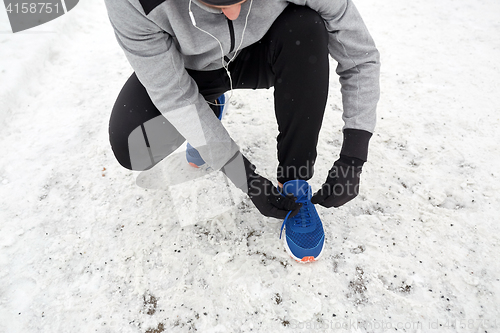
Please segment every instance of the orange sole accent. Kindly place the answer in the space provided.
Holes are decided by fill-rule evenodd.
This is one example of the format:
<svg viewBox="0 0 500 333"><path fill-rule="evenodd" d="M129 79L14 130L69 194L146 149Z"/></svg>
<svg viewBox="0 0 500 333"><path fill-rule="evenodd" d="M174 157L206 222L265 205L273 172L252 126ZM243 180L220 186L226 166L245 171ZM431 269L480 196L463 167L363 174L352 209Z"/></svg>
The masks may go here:
<svg viewBox="0 0 500 333"><path fill-rule="evenodd" d="M304 257L299 261L304 262L314 262L315 260L316 259L312 256L307 256L305 257Z"/></svg>
<svg viewBox="0 0 500 333"><path fill-rule="evenodd" d="M193 167L195 168L199 168L200 167L195 164L191 162L188 163L188 164Z"/></svg>

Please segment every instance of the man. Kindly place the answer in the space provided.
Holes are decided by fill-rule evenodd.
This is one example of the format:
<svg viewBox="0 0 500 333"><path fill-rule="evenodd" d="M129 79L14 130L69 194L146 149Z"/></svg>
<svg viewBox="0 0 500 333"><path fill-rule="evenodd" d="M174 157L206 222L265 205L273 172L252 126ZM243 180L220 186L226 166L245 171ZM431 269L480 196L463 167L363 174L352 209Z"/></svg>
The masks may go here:
<svg viewBox="0 0 500 333"><path fill-rule="evenodd" d="M318 203L326 207L338 207L357 196L361 169L367 158L368 144L375 125L375 111L379 96L379 54L352 0L105 0L109 16L118 41L135 72L127 81L114 106L110 121L110 141L116 157L124 167L134 170L147 170L188 140L187 157L189 162L196 165L205 163L215 170L221 170L234 184L245 192L263 215L283 219L285 249L295 260L305 262L317 260L324 249L324 230L313 204ZM234 89L255 89L274 87L275 110L279 132L277 144L279 166L277 172L278 187L255 172L255 167L244 157L219 120L225 104L223 94ZM328 54L338 62L337 71L342 86L344 137L339 159L333 165L322 188L311 198L311 190L306 181L312 177L318 137L328 96L329 68Z"/></svg>

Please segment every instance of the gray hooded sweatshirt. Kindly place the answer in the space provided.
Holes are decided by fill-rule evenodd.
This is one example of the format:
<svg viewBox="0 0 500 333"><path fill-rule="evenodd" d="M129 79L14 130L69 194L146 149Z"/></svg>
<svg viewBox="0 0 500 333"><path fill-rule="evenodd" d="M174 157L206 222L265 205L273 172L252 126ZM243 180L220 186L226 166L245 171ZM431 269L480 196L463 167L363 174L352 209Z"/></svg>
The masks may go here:
<svg viewBox="0 0 500 333"><path fill-rule="evenodd" d="M109 17L119 43L138 78L146 89L154 104L162 114L192 146L196 147L207 164L216 170L220 169L240 150L209 107L185 68L202 71L222 68L223 59L221 45L225 56L230 59L239 45L243 48L260 40L289 3L310 7L322 16L329 34L329 53L338 63L336 71L340 78L343 107L344 128L355 129L373 132L376 119L376 107L379 97L379 54L365 25L351 0L254 0L243 3L240 15L233 23L234 39L232 43L227 21L221 10L208 7L195 0L151 0L105 0ZM241 41L246 16L249 10L248 23ZM190 7L196 22L196 27L189 16Z"/></svg>

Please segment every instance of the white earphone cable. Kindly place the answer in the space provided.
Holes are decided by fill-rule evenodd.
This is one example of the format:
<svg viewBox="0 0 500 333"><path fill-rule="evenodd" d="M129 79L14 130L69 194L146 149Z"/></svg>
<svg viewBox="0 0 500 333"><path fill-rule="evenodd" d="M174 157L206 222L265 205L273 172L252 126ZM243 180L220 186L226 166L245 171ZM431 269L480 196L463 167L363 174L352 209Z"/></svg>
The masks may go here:
<svg viewBox="0 0 500 333"><path fill-rule="evenodd" d="M245 19L245 23L239 45L234 53L233 57L224 65L224 57L225 57L223 48L222 44L217 37L210 33L204 30L197 26L195 18L193 13L191 10L191 6L192 0L190 0L188 5L189 13L193 26L197 29L215 39L218 43L221 50L221 61L222 67L226 70L230 83L230 95L224 104L218 104L220 105L224 105L228 104L231 99L233 95L233 83L232 79L231 74L228 67L231 62L235 59L242 45L244 37L248 22L249 15L253 4L253 0L250 0L249 8ZM216 105L212 102L208 102L210 105Z"/></svg>

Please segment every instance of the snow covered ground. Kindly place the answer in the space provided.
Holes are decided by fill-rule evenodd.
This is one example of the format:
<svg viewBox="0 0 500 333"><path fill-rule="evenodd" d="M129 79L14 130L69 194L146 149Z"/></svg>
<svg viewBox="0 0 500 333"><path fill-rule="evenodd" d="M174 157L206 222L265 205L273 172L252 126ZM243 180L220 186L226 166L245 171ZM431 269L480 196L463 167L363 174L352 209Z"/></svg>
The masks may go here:
<svg viewBox="0 0 500 333"><path fill-rule="evenodd" d="M326 230L327 244L324 256L318 263L303 265L291 261L279 240L280 221L260 216L249 200L226 188L224 180L215 173L192 181L156 189L136 185L137 174L119 166L112 155L107 139L108 117L116 96L131 70L113 36L103 4L98 0L85 0L64 17L23 33L11 34L6 12L0 8L0 333L8 332L359 332L500 332L500 219L497 214L500 207L500 101L500 3L496 0L428 0L375 2L362 0L356 2L382 54L382 93L377 131L371 142L369 161L364 167L360 198L338 209L318 209ZM223 123L263 175L274 178L276 129L270 91L237 91ZM330 100L320 140L316 174L310 183L316 191L339 152L342 128L338 78L332 72ZM209 207L206 198L213 193L223 193L221 201Z"/></svg>

